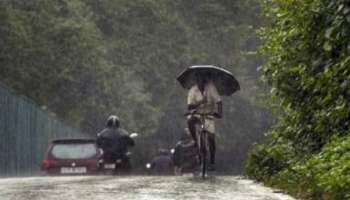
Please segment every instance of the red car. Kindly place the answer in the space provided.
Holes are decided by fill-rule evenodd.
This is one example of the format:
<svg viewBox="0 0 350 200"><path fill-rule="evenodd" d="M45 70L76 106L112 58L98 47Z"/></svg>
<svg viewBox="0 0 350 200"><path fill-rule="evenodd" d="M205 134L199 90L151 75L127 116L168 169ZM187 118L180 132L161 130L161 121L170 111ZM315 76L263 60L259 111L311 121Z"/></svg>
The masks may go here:
<svg viewBox="0 0 350 200"><path fill-rule="evenodd" d="M91 139L61 139L59 140L53 140L50 145L48 149L42 162L41 169L45 174L50 175L61 175L90 174L94 174L98 173L99 167L99 160L101 156L101 153L95 144L95 140Z"/></svg>

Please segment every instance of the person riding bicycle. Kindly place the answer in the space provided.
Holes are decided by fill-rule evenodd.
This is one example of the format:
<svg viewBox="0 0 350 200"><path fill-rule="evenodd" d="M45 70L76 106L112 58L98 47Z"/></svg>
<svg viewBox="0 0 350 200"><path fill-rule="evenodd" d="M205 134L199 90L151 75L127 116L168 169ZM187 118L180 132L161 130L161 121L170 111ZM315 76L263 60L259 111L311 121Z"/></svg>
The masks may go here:
<svg viewBox="0 0 350 200"><path fill-rule="evenodd" d="M121 159L126 165L127 166L131 167L130 165L129 158L127 154L128 150L128 147L131 147L135 145L135 144L134 140L130 137L127 131L121 128L120 127L120 122L119 118L115 115L112 115L107 118L106 128L104 129L99 133L97 135L96 143L98 147L102 149L104 155L108 155L114 160Z"/></svg>
<svg viewBox="0 0 350 200"><path fill-rule="evenodd" d="M208 169L211 170L215 170L215 154L216 150L215 133L215 125L214 118L222 118L222 100L214 83L211 79L211 74L207 73L199 73L199 72L195 74L195 84L190 89L188 93L187 103L188 105L188 111L190 114L187 119L188 127L191 133L192 138L195 142L195 145L197 145L196 130L200 124L200 114L205 114L204 130L208 132L209 147L210 155L210 161Z"/></svg>

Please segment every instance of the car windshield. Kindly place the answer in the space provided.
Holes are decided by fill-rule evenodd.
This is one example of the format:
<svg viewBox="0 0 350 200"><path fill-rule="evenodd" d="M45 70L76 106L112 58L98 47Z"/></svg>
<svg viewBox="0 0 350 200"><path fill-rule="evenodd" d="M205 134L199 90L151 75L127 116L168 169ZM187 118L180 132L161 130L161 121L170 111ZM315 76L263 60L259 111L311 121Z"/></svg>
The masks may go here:
<svg viewBox="0 0 350 200"><path fill-rule="evenodd" d="M63 159L83 159L90 158L96 155L97 152L95 144L87 143L85 144L57 144L53 147L52 151L52 155L56 158Z"/></svg>

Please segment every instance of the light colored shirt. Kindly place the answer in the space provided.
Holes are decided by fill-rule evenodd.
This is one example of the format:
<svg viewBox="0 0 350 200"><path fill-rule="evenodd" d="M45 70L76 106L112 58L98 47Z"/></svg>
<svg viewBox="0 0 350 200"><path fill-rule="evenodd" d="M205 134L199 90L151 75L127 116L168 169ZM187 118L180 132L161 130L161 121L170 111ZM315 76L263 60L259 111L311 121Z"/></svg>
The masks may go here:
<svg viewBox="0 0 350 200"><path fill-rule="evenodd" d="M209 83L205 85L203 93L199 89L198 85L195 85L189 90L188 97L187 101L188 105L200 105L197 109L198 114L199 113L206 114L211 114L217 112L217 102L221 102L221 98L214 83L213 82L209 82ZM204 103L200 104L200 103L204 101Z"/></svg>
<svg viewBox="0 0 350 200"><path fill-rule="evenodd" d="M203 94L199 89L198 85L195 85L189 90L188 97L187 101L188 105L200 105L197 109L197 113L206 114L212 114L218 112L217 103L221 102L221 98L214 83L213 82L209 82L204 88ZM205 120L204 129L213 134L215 133L215 123L213 117L209 116L207 116Z"/></svg>

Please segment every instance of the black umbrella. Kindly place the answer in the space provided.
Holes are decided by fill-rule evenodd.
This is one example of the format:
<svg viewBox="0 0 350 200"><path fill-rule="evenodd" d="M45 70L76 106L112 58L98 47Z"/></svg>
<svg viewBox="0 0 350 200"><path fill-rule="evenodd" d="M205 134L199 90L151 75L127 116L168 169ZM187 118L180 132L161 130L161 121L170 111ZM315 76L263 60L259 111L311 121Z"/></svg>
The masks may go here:
<svg viewBox="0 0 350 200"><path fill-rule="evenodd" d="M190 89L195 83L196 85L196 79L195 77L197 73L209 73L211 76L214 83L215 84L220 95L227 96L229 96L240 89L240 85L231 72L222 68L210 65L200 65L196 66L191 66L186 69L182 72L180 74L177 78L178 82L179 81L183 88L188 89Z"/></svg>

